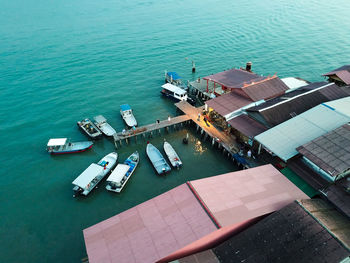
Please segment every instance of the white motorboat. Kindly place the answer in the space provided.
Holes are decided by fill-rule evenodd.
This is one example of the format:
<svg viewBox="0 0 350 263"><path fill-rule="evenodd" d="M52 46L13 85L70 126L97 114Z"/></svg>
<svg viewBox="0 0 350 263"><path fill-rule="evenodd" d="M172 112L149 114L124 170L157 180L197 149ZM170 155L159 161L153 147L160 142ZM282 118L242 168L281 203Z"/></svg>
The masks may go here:
<svg viewBox="0 0 350 263"><path fill-rule="evenodd" d="M75 142L71 142L66 138L56 138L54 139L50 139L48 142L47 147L47 151L52 154L60 154L73 153L82 152L86 150L91 148L94 142L88 141Z"/></svg>
<svg viewBox="0 0 350 263"><path fill-rule="evenodd" d="M112 152L100 160L97 164L93 163L81 174L72 182L73 185L74 197L77 195L83 195L87 196L95 187L115 166L117 162L118 156L117 152Z"/></svg>
<svg viewBox="0 0 350 263"><path fill-rule="evenodd" d="M180 168L182 166L182 162L179 157L175 150L174 149L171 144L165 141L163 147L166 154L170 162L173 167Z"/></svg>
<svg viewBox="0 0 350 263"><path fill-rule="evenodd" d="M160 152L156 147L149 143L146 148L146 152L152 164L159 175L164 174L171 171L171 167L170 166L166 161L162 154Z"/></svg>
<svg viewBox="0 0 350 263"><path fill-rule="evenodd" d="M106 188L107 190L115 192L120 193L135 170L139 162L139 153L136 151L128 157L124 163L125 164L118 164L111 174L107 179L107 184Z"/></svg>
<svg viewBox="0 0 350 263"><path fill-rule="evenodd" d="M94 117L95 122L94 123L102 132L103 133L107 136L113 136L116 132L107 122L106 118L105 118L101 115L99 115Z"/></svg>
<svg viewBox="0 0 350 263"><path fill-rule="evenodd" d="M137 122L133 114L133 112L129 104L124 104L120 106L120 113L122 117L126 124L130 127L135 127L137 126Z"/></svg>
<svg viewBox="0 0 350 263"><path fill-rule="evenodd" d="M163 85L162 86L161 94L165 96L173 99L177 101L186 101L193 105L195 105L195 101L192 98L188 97L187 91L179 87L169 83L167 83Z"/></svg>

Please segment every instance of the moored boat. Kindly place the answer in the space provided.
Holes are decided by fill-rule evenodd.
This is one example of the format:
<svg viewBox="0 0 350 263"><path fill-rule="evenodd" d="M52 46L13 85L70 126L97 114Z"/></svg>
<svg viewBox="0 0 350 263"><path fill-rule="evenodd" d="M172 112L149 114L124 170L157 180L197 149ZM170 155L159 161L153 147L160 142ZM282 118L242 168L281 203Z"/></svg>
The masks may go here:
<svg viewBox="0 0 350 263"><path fill-rule="evenodd" d="M47 151L52 154L60 154L73 153L82 152L86 150L91 148L94 142L88 141L75 142L71 142L66 138L56 138L54 139L50 139L48 142L47 147Z"/></svg>
<svg viewBox="0 0 350 263"><path fill-rule="evenodd" d="M128 157L124 163L125 164L118 164L111 174L107 179L107 184L106 188L107 190L115 192L120 193L135 170L139 162L139 153L136 151Z"/></svg>
<svg viewBox="0 0 350 263"><path fill-rule="evenodd" d="M133 114L133 112L129 104L124 104L120 106L120 113L122 117L126 124L130 127L135 127L137 126L137 122Z"/></svg>
<svg viewBox="0 0 350 263"><path fill-rule="evenodd" d="M96 139L102 136L102 134L100 130L96 127L90 119L86 118L81 121L78 121L77 124L88 136L94 139Z"/></svg>
<svg viewBox="0 0 350 263"><path fill-rule="evenodd" d="M182 82L182 78L175 72L167 72L166 70L165 75L165 83L168 83L173 84L177 86L181 86L183 85Z"/></svg>
<svg viewBox="0 0 350 263"><path fill-rule="evenodd" d="M74 195L72 196L82 195L87 196L97 185L115 166L117 162L118 156L117 152L112 152L101 159L97 164L93 163L71 183L74 185L73 189Z"/></svg>
<svg viewBox="0 0 350 263"><path fill-rule="evenodd" d="M94 117L95 122L94 123L102 133L103 133L107 136L113 136L116 132L107 122L106 118L105 118L101 115L99 115Z"/></svg>
<svg viewBox="0 0 350 263"><path fill-rule="evenodd" d="M161 94L165 96L173 99L177 101L186 101L193 105L195 105L195 101L192 98L188 97L187 91L179 87L169 83L167 83L163 85L162 86Z"/></svg>
<svg viewBox="0 0 350 263"><path fill-rule="evenodd" d="M174 149L171 144L165 141L163 147L166 154L170 162L173 167L180 168L182 166L182 162L179 157L175 150Z"/></svg>
<svg viewBox="0 0 350 263"><path fill-rule="evenodd" d="M154 146L152 144L148 143L146 149L147 156L148 156L152 164L159 175L164 174L171 171L171 167L170 166L165 159L158 149Z"/></svg>

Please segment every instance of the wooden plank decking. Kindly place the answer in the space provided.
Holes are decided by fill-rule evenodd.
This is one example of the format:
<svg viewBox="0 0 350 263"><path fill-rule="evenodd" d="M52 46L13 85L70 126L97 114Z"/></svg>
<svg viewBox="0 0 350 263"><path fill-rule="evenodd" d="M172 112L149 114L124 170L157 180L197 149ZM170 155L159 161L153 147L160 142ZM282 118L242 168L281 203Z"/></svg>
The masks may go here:
<svg viewBox="0 0 350 263"><path fill-rule="evenodd" d="M190 120L190 117L186 115L180 115L182 116L172 117L169 122L169 120L165 120L161 121L158 123L154 123L147 125L139 127L134 131L132 129L127 131L123 134L122 132L117 133L113 136L115 141L119 141L123 139L128 139L135 136L140 135L154 131L160 130L160 129L168 127L185 122L186 121Z"/></svg>
<svg viewBox="0 0 350 263"><path fill-rule="evenodd" d="M199 126L211 137L215 139L219 139L219 140L224 148L229 151L229 152L234 153L238 151L238 149L235 138L234 136L223 133L225 132L220 131L211 124L209 124L210 126L209 128L203 119L203 115L198 122L198 114L202 114L202 109L203 107L196 108L191 105L187 102L186 101L182 101L174 104L187 116L194 122Z"/></svg>

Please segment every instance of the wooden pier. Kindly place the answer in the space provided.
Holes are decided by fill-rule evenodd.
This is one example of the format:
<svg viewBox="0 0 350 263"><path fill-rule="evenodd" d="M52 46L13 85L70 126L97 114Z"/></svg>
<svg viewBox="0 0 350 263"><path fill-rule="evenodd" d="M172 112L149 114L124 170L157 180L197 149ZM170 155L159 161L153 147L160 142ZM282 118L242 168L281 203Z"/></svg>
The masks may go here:
<svg viewBox="0 0 350 263"><path fill-rule="evenodd" d="M226 151L231 154L236 153L239 151L236 141L236 139L233 135L229 134L225 134L224 132L220 131L211 124L209 122L208 124L203 120L203 116L201 115L203 107L196 108L191 105L186 101L182 101L175 104L178 109L179 109L196 124L196 129L202 133L200 134L204 134L204 138L206 139L210 137L212 145L217 143L219 148L223 148L224 153ZM197 119L200 114L200 120Z"/></svg>
<svg viewBox="0 0 350 263"><path fill-rule="evenodd" d="M135 130L131 129L125 132L120 132L113 135L114 141L116 147L117 149L119 145L121 146L124 140L126 144L129 144L129 140L134 137L136 142L139 135L140 136L144 138L148 137L152 137L153 135L160 134L162 129L168 131L170 127L175 127L182 126L184 122L185 123L189 122L191 119L189 116L185 115L175 117L171 117L170 120L165 120L157 122L151 124L136 128Z"/></svg>

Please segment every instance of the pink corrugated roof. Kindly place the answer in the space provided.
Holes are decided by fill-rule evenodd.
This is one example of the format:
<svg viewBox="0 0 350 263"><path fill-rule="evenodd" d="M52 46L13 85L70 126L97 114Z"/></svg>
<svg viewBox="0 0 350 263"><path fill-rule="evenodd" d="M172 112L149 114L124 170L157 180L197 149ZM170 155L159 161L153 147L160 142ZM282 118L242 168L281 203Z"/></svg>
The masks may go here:
<svg viewBox="0 0 350 263"><path fill-rule="evenodd" d="M237 223L269 213L273 212L283 207L297 199L308 199L308 196L300 190L275 168L271 164L245 170L225 174L208 178L192 181L190 183L200 198L214 216L221 226L226 226Z"/></svg>
<svg viewBox="0 0 350 263"><path fill-rule="evenodd" d="M216 230L217 229L214 224L199 203L186 184L184 184L128 210L84 230L84 236L88 257L90 263L99 262L116 262L120 263L145 262L154 262Z"/></svg>
<svg viewBox="0 0 350 263"><path fill-rule="evenodd" d="M335 74L339 77L337 78L340 78L345 84L349 85L350 83L350 72L345 70L341 71L340 71Z"/></svg>
<svg viewBox="0 0 350 263"><path fill-rule="evenodd" d="M239 109L252 103L253 101L249 99L231 92L226 94L225 94L216 98L209 100L205 102L208 106L212 108L218 113L222 116L224 116Z"/></svg>
<svg viewBox="0 0 350 263"><path fill-rule="evenodd" d="M225 71L207 76L203 78L203 79L215 82L226 87L233 88L242 88L245 82L247 84L252 82L253 81L258 81L263 79L266 77L262 77L254 73L239 69L231 69Z"/></svg>

